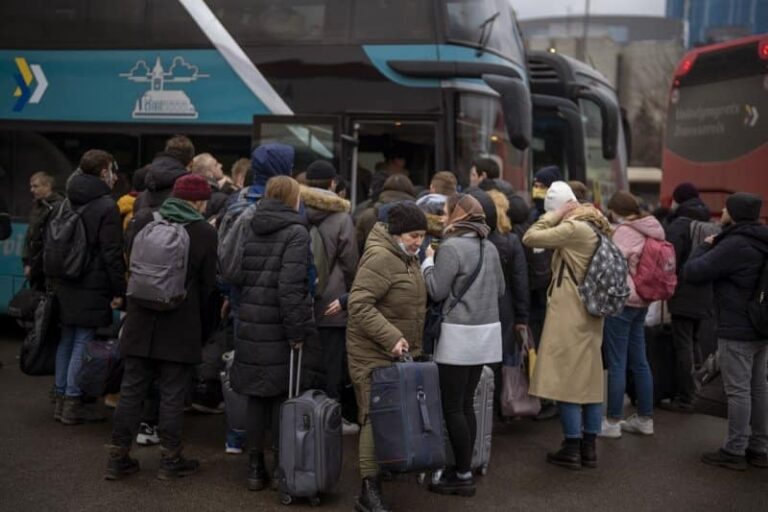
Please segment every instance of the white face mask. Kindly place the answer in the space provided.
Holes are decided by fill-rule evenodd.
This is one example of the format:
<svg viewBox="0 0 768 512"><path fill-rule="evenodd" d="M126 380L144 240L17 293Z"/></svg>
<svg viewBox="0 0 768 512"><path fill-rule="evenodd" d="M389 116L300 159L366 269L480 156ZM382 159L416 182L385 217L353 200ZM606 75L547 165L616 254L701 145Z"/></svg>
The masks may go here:
<svg viewBox="0 0 768 512"><path fill-rule="evenodd" d="M399 240L398 244L402 251L406 254L410 256L416 256L420 253L417 249L415 252L410 252L407 248L406 244L404 242L400 241Z"/></svg>

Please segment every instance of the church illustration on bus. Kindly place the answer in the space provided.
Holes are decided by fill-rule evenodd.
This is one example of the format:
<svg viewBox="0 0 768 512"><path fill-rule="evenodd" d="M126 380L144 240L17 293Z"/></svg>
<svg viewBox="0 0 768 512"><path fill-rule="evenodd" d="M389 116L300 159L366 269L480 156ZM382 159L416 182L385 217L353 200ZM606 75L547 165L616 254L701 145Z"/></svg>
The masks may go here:
<svg viewBox="0 0 768 512"><path fill-rule="evenodd" d="M137 99L131 116L135 119L198 119L198 112L188 96L183 90L176 90L166 89L165 86L170 83L188 83L211 76L206 74L200 74L198 68L186 62L183 57L178 56L173 59L171 67L167 73L162 65L161 58L157 57L155 64L151 71L145 60L139 60L128 73L121 73L120 76L136 83L150 83L150 89Z"/></svg>

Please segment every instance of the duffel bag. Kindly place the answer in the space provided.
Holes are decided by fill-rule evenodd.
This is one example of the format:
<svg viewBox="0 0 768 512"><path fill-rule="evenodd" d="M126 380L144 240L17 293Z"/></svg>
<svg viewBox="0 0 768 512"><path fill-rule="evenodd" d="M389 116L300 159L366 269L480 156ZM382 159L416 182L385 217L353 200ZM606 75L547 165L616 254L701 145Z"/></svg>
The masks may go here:
<svg viewBox="0 0 768 512"><path fill-rule="evenodd" d="M21 348L19 362L21 371L28 375L53 375L55 371L55 364L57 348L60 338L60 329L58 323L58 317L57 300L53 292L45 292L35 310L33 327L29 330Z"/></svg>

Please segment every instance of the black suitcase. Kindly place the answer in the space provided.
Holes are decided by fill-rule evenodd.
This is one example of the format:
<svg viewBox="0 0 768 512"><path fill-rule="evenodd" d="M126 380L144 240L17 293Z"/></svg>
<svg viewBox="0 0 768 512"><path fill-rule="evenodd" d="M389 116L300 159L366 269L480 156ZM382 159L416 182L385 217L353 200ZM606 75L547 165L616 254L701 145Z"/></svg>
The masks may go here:
<svg viewBox="0 0 768 512"><path fill-rule="evenodd" d="M406 362L396 363L392 366L375 369L372 378L369 415L372 425L377 463L384 470L398 473L415 472L439 469L445 466L446 459L442 409L437 365L432 362L414 362L408 358Z"/></svg>

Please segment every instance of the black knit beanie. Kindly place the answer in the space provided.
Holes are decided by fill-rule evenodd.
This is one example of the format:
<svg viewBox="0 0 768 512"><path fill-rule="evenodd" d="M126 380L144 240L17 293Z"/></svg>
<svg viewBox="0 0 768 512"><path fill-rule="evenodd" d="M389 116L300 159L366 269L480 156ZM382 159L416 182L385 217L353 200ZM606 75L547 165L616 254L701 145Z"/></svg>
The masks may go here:
<svg viewBox="0 0 768 512"><path fill-rule="evenodd" d="M419 207L415 203L407 202L401 202L391 208L388 214L388 221L389 231L391 235L399 235L416 231L426 231L427 227L427 220L425 215Z"/></svg>
<svg viewBox="0 0 768 512"><path fill-rule="evenodd" d="M734 223L745 222L754 222L759 219L762 206L762 201L761 197L755 194L747 193L735 193L726 199L726 208L731 218Z"/></svg>

